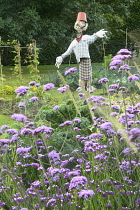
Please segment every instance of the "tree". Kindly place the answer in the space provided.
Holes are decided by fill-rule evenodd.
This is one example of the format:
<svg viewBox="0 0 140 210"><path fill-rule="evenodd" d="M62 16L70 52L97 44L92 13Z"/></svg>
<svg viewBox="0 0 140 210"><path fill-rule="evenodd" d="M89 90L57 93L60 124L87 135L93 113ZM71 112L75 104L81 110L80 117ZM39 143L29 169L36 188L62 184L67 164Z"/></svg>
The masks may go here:
<svg viewBox="0 0 140 210"><path fill-rule="evenodd" d="M115 54L120 47L125 47L125 36L126 28L128 28L128 24L127 20L131 21L131 27L133 24L135 15L134 12L136 7L139 6L139 0L71 0L72 1L64 0L39 0L26 0L22 1L20 0L16 1L10 0L0 0L1 5L0 10L1 17L0 18L0 28L2 40L17 40L24 45L31 42L32 39L36 39L38 47L42 48L40 57L45 58L45 64L54 64L56 56L64 52L72 40L76 35L74 28L74 24L79 11L83 11L87 13L87 15L89 26L86 32L87 34L91 34L103 28L104 28L110 32L109 36L110 38L109 42L107 42L106 49L106 54ZM93 61L100 61L103 57L102 42L97 41L94 46L94 53L92 49L92 55ZM132 16L133 18L130 17L130 14L134 14ZM64 62L68 62L67 58Z"/></svg>

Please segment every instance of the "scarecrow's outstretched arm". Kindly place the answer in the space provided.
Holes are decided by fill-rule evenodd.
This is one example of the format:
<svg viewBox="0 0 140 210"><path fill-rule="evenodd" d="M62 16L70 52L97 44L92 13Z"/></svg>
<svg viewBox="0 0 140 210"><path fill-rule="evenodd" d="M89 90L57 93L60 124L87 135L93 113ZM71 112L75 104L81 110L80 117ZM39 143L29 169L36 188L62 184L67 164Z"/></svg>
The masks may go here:
<svg viewBox="0 0 140 210"><path fill-rule="evenodd" d="M103 29L99 30L101 31L96 32L96 36L100 38L106 37L106 33L108 32Z"/></svg>
<svg viewBox="0 0 140 210"><path fill-rule="evenodd" d="M75 41L72 41L72 42L65 53L63 53L60 57L59 55L56 59L56 61L55 65L58 69L61 64L64 58L68 56L73 52L73 48L75 45Z"/></svg>

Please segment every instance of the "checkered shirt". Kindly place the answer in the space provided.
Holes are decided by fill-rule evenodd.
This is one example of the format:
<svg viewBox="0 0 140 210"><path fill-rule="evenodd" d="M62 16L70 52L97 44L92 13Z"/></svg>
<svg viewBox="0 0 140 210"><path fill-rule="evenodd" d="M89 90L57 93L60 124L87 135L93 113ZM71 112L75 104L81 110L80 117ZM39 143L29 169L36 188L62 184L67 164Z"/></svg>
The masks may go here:
<svg viewBox="0 0 140 210"><path fill-rule="evenodd" d="M92 34L94 35L83 35L81 40L79 42L75 39L73 40L65 53L61 55L63 59L68 56L72 53L74 53L76 57L77 62L79 63L81 58L90 58L89 49L89 44L95 43L94 42L97 38L96 34Z"/></svg>

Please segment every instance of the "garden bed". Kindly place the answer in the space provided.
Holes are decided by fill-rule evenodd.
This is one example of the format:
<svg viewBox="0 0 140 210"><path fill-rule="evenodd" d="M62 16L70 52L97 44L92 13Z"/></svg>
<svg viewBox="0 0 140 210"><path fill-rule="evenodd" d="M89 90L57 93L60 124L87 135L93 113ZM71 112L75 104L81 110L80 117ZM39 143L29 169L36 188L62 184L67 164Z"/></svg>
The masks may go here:
<svg viewBox="0 0 140 210"><path fill-rule="evenodd" d="M13 210L30 210L37 209L42 210L46 209L63 210L90 209L90 210L113 209L120 209L138 210L140 207L139 187L140 182L139 177L140 171L139 166L140 116L139 75L127 75L128 81L122 79L122 73L119 84L113 83L110 77L97 78L102 90L97 90L94 92L81 92L71 91L71 82L70 78L65 78L62 71L61 77L64 79L64 85L62 80L58 87L53 83L38 84L38 81L30 81L28 84L17 87L14 93L15 101L11 100L11 111L14 107L14 111L11 114L9 123L4 121L0 126L0 146L1 168L0 173L1 177L0 188L0 205L2 209ZM130 88L129 83L133 83L137 88L137 92ZM8 102L1 101L1 107L9 105ZM117 81L115 77L113 81ZM115 75L119 74L114 72Z"/></svg>

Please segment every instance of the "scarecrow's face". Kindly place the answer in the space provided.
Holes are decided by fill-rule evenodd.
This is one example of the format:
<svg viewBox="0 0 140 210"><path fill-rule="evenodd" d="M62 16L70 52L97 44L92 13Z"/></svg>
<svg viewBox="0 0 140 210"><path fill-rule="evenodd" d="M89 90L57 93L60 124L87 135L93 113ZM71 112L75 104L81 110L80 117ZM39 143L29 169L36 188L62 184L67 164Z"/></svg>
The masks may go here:
<svg viewBox="0 0 140 210"><path fill-rule="evenodd" d="M74 28L78 33L82 33L82 31L86 31L87 27L88 27L88 23L84 21L76 21L75 26L74 24Z"/></svg>

